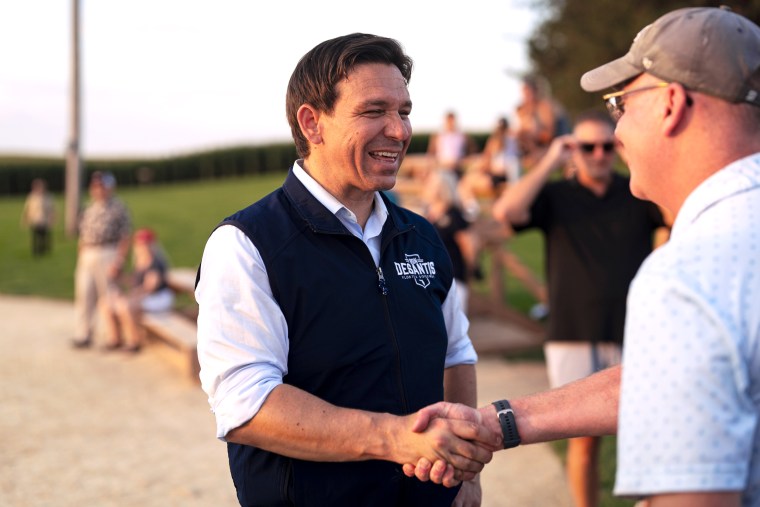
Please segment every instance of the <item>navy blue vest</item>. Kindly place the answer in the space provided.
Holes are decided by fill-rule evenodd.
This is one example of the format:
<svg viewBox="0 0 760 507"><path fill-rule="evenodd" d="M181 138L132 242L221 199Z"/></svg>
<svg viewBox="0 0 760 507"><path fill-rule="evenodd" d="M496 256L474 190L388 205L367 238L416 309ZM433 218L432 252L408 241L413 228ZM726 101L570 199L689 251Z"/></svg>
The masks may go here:
<svg viewBox="0 0 760 507"><path fill-rule="evenodd" d="M380 266L378 270L366 245L350 233L330 211L317 201L290 171L282 187L261 200L222 221L242 230L261 253L274 295L287 321L289 346L288 371L283 381L338 406L403 415L443 399L443 369L448 340L441 308L452 284L452 267L448 254L433 227L423 218L393 204L383 197L390 213L383 228ZM458 490L406 478L397 464L383 461L335 463L312 462L289 458L249 446L228 443L230 467L240 503L244 506L401 506L450 505Z"/></svg>

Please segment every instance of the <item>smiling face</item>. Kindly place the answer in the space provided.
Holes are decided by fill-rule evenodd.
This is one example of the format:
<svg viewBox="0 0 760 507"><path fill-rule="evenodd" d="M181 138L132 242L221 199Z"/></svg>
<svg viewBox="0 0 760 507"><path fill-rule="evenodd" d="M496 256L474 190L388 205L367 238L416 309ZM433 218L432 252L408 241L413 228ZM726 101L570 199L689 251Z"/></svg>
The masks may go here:
<svg viewBox="0 0 760 507"><path fill-rule="evenodd" d="M314 112L315 121L313 131L309 134L311 145L311 153L304 163L306 170L333 195L346 205L348 201L372 199L375 191L391 189L395 184L398 171L411 139L412 131L409 116L412 106L406 82L397 67L387 64L371 63L357 66L337 86L338 98L332 113ZM308 121L305 129L309 130Z"/></svg>

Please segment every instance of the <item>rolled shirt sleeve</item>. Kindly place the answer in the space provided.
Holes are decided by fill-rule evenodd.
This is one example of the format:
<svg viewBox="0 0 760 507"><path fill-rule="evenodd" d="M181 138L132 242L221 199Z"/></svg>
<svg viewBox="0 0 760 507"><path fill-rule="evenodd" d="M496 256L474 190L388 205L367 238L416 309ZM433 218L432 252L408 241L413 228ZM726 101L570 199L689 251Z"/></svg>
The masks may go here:
<svg viewBox="0 0 760 507"><path fill-rule="evenodd" d="M458 282L454 280L442 307L445 322L448 335L448 345L445 360L445 368L447 368L461 364L475 364L477 361L477 355L473 345L468 335L469 325L469 321L462 307L455 284Z"/></svg>
<svg viewBox="0 0 760 507"><path fill-rule="evenodd" d="M200 281L196 290L196 299L199 304L198 329L198 354L201 367L200 377L202 388L206 393L217 423L217 437L223 440L227 433L250 420L258 411L271 391L282 383L283 376L287 373L288 333L286 321L272 294L264 264L258 251L244 233L234 226L226 225L214 231L207 242L203 255Z"/></svg>

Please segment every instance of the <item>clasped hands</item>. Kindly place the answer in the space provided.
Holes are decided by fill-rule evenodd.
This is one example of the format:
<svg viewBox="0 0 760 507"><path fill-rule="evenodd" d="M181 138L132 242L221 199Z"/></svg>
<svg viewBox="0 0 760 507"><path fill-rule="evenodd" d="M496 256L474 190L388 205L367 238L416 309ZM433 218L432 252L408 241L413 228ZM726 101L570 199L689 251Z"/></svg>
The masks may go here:
<svg viewBox="0 0 760 507"><path fill-rule="evenodd" d="M453 487L464 481L473 479L491 459L494 452L503 448L503 439L502 432L493 404L477 409L465 405L446 402L440 402L424 408L413 415L412 431L418 433L441 429L445 426L445 431L437 432L438 448L448 447L448 454L439 453L434 461L423 456L415 463L403 463L403 472L409 477L416 477L422 481L429 481L449 487ZM457 437L451 440L450 435Z"/></svg>

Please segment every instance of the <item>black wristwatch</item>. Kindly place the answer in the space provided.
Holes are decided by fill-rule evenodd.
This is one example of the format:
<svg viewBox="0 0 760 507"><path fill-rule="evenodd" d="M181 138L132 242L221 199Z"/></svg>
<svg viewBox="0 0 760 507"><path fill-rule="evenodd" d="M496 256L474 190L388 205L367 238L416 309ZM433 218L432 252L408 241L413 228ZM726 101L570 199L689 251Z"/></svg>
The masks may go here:
<svg viewBox="0 0 760 507"><path fill-rule="evenodd" d="M500 400L492 403L496 408L497 412L497 416L501 426L503 435L503 448L506 449L518 446L521 442L516 423L513 410L507 400Z"/></svg>

